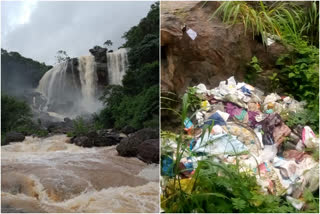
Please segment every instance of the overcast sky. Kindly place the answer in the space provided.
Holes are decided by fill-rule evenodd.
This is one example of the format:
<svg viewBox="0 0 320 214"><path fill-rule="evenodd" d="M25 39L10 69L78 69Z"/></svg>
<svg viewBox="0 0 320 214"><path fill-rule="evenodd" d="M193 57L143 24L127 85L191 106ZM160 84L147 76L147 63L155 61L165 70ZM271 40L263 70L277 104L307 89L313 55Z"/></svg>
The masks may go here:
<svg viewBox="0 0 320 214"><path fill-rule="evenodd" d="M61 49L66 51L70 57L75 57L83 55L89 55L89 49L96 45L102 46L105 41L109 39L114 43L111 49L116 49L124 43L124 40L120 37L133 26L138 24L141 18L146 16L153 1L148 2L144 1L114 2L110 1L86 2L79 1L59 2L47 2L32 0L23 1L5 2L1 1L1 47L9 51L16 51L26 57L48 64L54 64L56 52Z"/></svg>

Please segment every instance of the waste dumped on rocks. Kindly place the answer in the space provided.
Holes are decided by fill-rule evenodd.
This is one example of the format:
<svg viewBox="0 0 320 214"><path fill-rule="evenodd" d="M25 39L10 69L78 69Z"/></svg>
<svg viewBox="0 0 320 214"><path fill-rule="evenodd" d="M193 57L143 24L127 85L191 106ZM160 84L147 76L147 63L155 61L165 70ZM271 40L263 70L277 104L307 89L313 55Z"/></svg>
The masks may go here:
<svg viewBox="0 0 320 214"><path fill-rule="evenodd" d="M299 102L288 96L280 96L274 92L264 97L264 92L244 82L237 82L232 76L226 81L221 81L218 87L208 90L203 83L193 87L196 91L196 96L201 99L200 108L188 114L184 122L184 135L188 145L179 145L177 138L171 137L164 131L162 135L162 147L169 151L161 156L162 196L168 199L172 193L173 182L179 177L180 189L189 194L192 189L198 193L192 186L197 178L193 177L200 160L209 160L213 162L223 162L229 165L235 165L241 170L255 176L263 194L283 197L297 210L306 210L308 206L305 191L313 192L319 190L319 169L318 158L313 155L319 152L319 139L309 126L302 127L288 127L281 115L299 111L304 108L305 102ZM179 157L177 165L179 170L175 171L175 160ZM163 182L165 176L167 181ZM182 154L177 155L177 151ZM212 182L216 182L213 178Z"/></svg>

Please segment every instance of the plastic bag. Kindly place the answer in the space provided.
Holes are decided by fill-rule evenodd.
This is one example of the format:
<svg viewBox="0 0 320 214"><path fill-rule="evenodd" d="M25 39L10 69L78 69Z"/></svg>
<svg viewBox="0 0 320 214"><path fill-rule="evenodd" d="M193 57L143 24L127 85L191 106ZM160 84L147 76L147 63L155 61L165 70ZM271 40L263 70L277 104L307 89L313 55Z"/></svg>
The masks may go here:
<svg viewBox="0 0 320 214"><path fill-rule="evenodd" d="M196 90L196 93L200 94L207 93L207 89L205 85L201 83L199 85L195 86Z"/></svg>
<svg viewBox="0 0 320 214"><path fill-rule="evenodd" d="M272 93L267 96L266 97L263 104L264 104L264 105L272 102L276 102L276 101L281 99L281 98L278 94L274 93Z"/></svg>
<svg viewBox="0 0 320 214"><path fill-rule="evenodd" d="M212 135L207 132L204 136L203 139L198 139L196 144L193 149L194 152L201 152L213 155L224 154L235 155L235 154L243 152L248 151L248 148L242 143L238 140L237 140L235 136L224 134Z"/></svg>
<svg viewBox="0 0 320 214"><path fill-rule="evenodd" d="M319 146L319 144L318 140L315 135L311 128L309 126L305 126L302 131L302 141L304 145L308 148L315 148Z"/></svg>

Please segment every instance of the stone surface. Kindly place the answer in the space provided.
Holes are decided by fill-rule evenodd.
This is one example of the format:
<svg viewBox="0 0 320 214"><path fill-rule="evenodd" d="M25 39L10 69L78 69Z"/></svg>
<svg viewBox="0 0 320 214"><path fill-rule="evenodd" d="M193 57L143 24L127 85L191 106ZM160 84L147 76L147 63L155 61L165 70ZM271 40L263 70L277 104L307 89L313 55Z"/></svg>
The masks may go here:
<svg viewBox="0 0 320 214"><path fill-rule="evenodd" d="M138 146L137 151L138 149L137 157L143 161L149 163L159 163L159 139L151 139L143 142L139 145Z"/></svg>
<svg viewBox="0 0 320 214"><path fill-rule="evenodd" d="M144 128L146 129L142 129L134 133L130 136L127 138L122 139L118 146L116 148L117 152L118 150L119 155L129 157L136 157L138 153L138 146L145 141L151 139L158 139L159 137L159 131L154 129L148 128Z"/></svg>
<svg viewBox="0 0 320 214"><path fill-rule="evenodd" d="M205 7L202 7L203 2L161 2L161 82L162 90L166 90L174 92L181 95L187 87L196 85L203 82L207 87L212 88L218 86L219 82L233 76L239 81L243 81L247 67L246 64L251 61L251 58L256 55L263 65L269 70L268 65L272 64L285 49L280 44L273 44L266 49L261 42L253 39L251 31L244 35L244 27L240 24L229 27L218 18L209 19L213 12L217 9L220 4L219 2L207 2ZM189 28L193 30L198 34L194 41L191 39L186 32ZM262 85L262 90L268 85ZM182 27L186 26L185 31Z"/></svg>
<svg viewBox="0 0 320 214"><path fill-rule="evenodd" d="M6 145L13 142L22 142L25 138L25 136L21 133L13 131L12 132L8 132L6 135L4 142L2 142L2 145Z"/></svg>
<svg viewBox="0 0 320 214"><path fill-rule="evenodd" d="M79 146L86 147L95 147L110 146L115 145L119 143L123 137L120 134L112 132L108 132L107 130L103 130L98 132L92 131L87 134L83 136L76 136L72 138L71 138L70 142Z"/></svg>
<svg viewBox="0 0 320 214"><path fill-rule="evenodd" d="M57 134L63 133L61 134L67 134L68 132L72 132L73 130L73 123L71 122L66 122L62 121L64 122L53 122L49 123L48 127L47 128L48 132L54 133Z"/></svg>
<svg viewBox="0 0 320 214"><path fill-rule="evenodd" d="M128 134L127 135L132 133L138 130L136 130L136 129L130 126L126 126L121 130L124 134Z"/></svg>
<svg viewBox="0 0 320 214"><path fill-rule="evenodd" d="M95 57L95 61L102 62L107 62L106 56L107 48L103 48L99 46L96 46L91 49L89 49L89 52Z"/></svg>

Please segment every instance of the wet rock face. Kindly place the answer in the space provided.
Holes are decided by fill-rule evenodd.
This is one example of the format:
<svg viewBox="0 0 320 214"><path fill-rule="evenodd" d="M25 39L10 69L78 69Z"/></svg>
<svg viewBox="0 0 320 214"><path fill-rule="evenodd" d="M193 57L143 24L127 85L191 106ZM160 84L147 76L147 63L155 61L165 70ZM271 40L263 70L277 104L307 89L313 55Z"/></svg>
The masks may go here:
<svg viewBox="0 0 320 214"><path fill-rule="evenodd" d="M25 136L21 133L13 131L8 133L7 132L4 142L3 141L2 145L6 145L13 142L22 142L25 138Z"/></svg>
<svg viewBox="0 0 320 214"><path fill-rule="evenodd" d="M97 147L110 146L118 144L124 137L118 133L112 132L110 132L106 130L103 130L98 132L93 131L84 136L76 136L72 138L71 138L70 142L79 146L84 147Z"/></svg>
<svg viewBox="0 0 320 214"><path fill-rule="evenodd" d="M95 61L100 62L105 62L106 64L107 60L106 56L107 48L103 48L99 46L96 46L91 49L89 49L90 53L95 57Z"/></svg>
<svg viewBox="0 0 320 214"><path fill-rule="evenodd" d="M138 130L136 130L136 129L130 126L125 126L124 129L123 127L121 131L125 134L130 134Z"/></svg>
<svg viewBox="0 0 320 214"><path fill-rule="evenodd" d="M138 152L137 157L143 161L149 163L159 163L159 139L151 139L145 141L139 145L138 146Z"/></svg>
<svg viewBox="0 0 320 214"><path fill-rule="evenodd" d="M156 153L159 154L159 134L158 130L147 128L138 131L132 134L130 137L122 139L120 143L116 148L120 156L131 157L139 157L143 160L147 162L158 162L154 154ZM150 140L150 139L156 139L151 141ZM145 154L148 153L149 151L149 154ZM156 142L157 140L158 144Z"/></svg>
<svg viewBox="0 0 320 214"><path fill-rule="evenodd" d="M271 46L266 49L262 44L252 38L252 34L249 31L245 36L243 26L240 24L230 27L222 23L219 18L215 18L209 21L210 17L220 4L219 2L207 2L206 6L202 8L203 2L163 2L161 5L162 14L161 19L161 49L162 53L161 60L161 79L162 89L172 91L181 95L188 86L203 83L208 87L212 88L218 86L219 82L233 76L239 81L243 81L246 69L246 65L255 54L262 63L267 65L276 59L280 52L284 50L277 45L274 45L275 49ZM190 28L198 34L194 41L191 39L186 32ZM186 25L186 29L182 28Z"/></svg>
<svg viewBox="0 0 320 214"><path fill-rule="evenodd" d="M101 90L102 89L104 88L102 87L108 84L108 77L107 62L107 58L106 54L108 49L107 48L103 48L99 46L96 46L91 49L89 49L89 52L94 56L96 64L96 68L98 79L98 84Z"/></svg>

